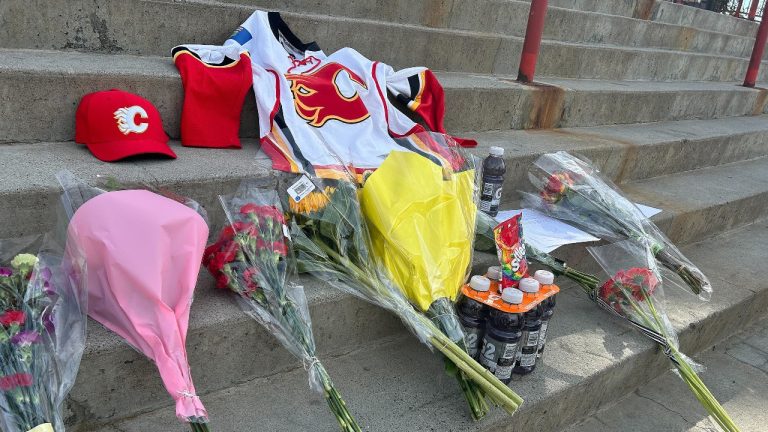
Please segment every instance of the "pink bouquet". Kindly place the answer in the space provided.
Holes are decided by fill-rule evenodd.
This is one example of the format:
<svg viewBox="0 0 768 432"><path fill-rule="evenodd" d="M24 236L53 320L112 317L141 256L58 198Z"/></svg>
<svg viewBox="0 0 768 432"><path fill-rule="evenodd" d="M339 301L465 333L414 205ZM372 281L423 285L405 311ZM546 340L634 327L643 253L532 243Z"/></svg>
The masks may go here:
<svg viewBox="0 0 768 432"><path fill-rule="evenodd" d="M207 431L208 415L196 393L188 363L185 343L193 294L208 233L206 221L195 211L176 201L145 190L129 190L101 193L97 188L65 187L65 197L77 207L68 229L68 243L82 250L87 266L87 284L89 296L89 315L117 334L156 363L166 389L176 402L176 414L181 421L190 422L193 431Z"/></svg>

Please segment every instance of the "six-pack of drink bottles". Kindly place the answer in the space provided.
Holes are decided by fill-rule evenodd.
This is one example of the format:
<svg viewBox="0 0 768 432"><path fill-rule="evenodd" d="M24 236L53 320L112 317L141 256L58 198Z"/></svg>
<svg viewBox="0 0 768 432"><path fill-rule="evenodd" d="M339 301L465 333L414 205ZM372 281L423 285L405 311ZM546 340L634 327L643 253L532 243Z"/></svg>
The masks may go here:
<svg viewBox="0 0 768 432"><path fill-rule="evenodd" d="M533 277L526 277L520 280L517 288L501 288L501 271L499 267L490 267L485 276L473 276L468 284L462 288L462 294L457 307L460 320L465 330L468 352L502 382L509 383L513 374L525 375L533 371L545 348L547 331L551 319L554 314L556 295L560 289L554 282L554 276L551 272L542 270L536 271Z"/></svg>

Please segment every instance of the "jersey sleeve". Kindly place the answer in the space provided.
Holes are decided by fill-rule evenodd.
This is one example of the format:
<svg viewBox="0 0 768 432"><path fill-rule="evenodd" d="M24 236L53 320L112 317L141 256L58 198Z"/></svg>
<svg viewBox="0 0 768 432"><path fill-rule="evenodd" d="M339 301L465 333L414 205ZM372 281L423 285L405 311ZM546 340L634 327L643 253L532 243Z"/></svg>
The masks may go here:
<svg viewBox="0 0 768 432"><path fill-rule="evenodd" d="M430 130L441 133L447 133L444 126L445 104L444 90L433 72L423 67L408 68L395 72L389 65L385 69L387 90L403 105L422 119ZM395 128L402 128L403 117L410 121L407 117L393 106L390 112L390 127L396 132ZM473 147L478 144L475 140L453 137L461 145L467 147ZM392 113L393 109L397 113Z"/></svg>

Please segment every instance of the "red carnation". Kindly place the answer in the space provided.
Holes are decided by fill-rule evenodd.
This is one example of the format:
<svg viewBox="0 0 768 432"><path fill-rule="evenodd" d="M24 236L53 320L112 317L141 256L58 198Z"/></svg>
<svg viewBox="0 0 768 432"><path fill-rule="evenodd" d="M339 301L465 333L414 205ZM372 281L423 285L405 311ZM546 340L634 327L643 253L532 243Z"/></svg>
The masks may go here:
<svg viewBox="0 0 768 432"><path fill-rule="evenodd" d="M285 243L280 241L276 242L273 242L271 245L272 250L277 253L283 256L287 256L287 247Z"/></svg>
<svg viewBox="0 0 768 432"><path fill-rule="evenodd" d="M225 273L221 272L219 272L216 276L216 288L221 289L228 289L229 287L229 278Z"/></svg>
<svg viewBox="0 0 768 432"><path fill-rule="evenodd" d="M240 213L244 215L251 214L251 213L255 214L259 214L260 212L260 208L263 207L253 203L249 203L244 205L240 208Z"/></svg>
<svg viewBox="0 0 768 432"><path fill-rule="evenodd" d="M652 295L659 282L657 277L649 268L631 268L624 272L617 273L618 281L624 286L632 292L632 296L639 301L644 301L646 297Z"/></svg>
<svg viewBox="0 0 768 432"><path fill-rule="evenodd" d="M20 387L30 387L33 382L33 378L31 374L25 373L18 373L1 377L0 378L0 390L5 391L9 391L15 388Z"/></svg>
<svg viewBox="0 0 768 432"><path fill-rule="evenodd" d="M24 312L16 310L10 310L1 315L0 316L0 325L4 326L9 327L15 324L21 326L25 321L25 316Z"/></svg>

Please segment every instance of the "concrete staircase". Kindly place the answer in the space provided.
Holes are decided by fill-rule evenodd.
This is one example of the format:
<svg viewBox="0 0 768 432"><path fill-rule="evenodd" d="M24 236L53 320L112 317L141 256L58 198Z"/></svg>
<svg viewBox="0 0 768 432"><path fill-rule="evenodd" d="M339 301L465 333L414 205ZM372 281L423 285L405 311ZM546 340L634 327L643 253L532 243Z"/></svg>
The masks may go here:
<svg viewBox="0 0 768 432"><path fill-rule="evenodd" d="M254 101L246 101L241 131L245 146L241 151L187 149L173 142L178 161L144 160L105 165L73 143L75 106L84 93L117 87L143 94L159 108L168 134L178 138L182 86L168 53L177 43L220 43L256 8L284 11L284 18L303 40L316 40L327 52L347 45L396 67L424 65L435 69L446 90L448 130L479 139L478 155L485 155L490 145L504 146L508 169L504 200L510 208L517 204L517 190L526 186L525 170L539 154L562 149L588 155L636 201L664 209L654 220L712 278L716 293L706 305L670 288L668 312L688 353L706 349L761 315L768 306L768 286L762 278L768 199L768 91L740 88L757 25L660 0L551 0L535 86L524 86L514 82L529 4L520 0L358 0L350 2L335 0L3 0L0 4L0 192L0 238L40 232L51 226L58 193L53 174L64 167L81 176L114 175L125 181L153 180L197 199L208 208L214 230L222 219L214 196L232 190L241 178L270 174L269 162L257 146ZM577 289L565 283L544 361L535 373L511 384L527 401L514 418L495 411L487 420L473 424L455 383L442 372L442 362L414 340L393 316L305 277L317 344L322 358L359 422L370 431L421 430L559 430L605 407L667 370L669 366L654 345L595 307ZM188 346L193 376L217 431L331 431L337 428L324 403L310 394L304 369L268 334L241 312L227 293L215 291L209 275L201 274L192 314ZM70 405L71 431L182 431L153 365L95 322ZM594 268L581 246L557 252L572 263ZM478 253L477 269L493 263L494 257ZM762 62L761 82L768 81L768 62Z"/></svg>

